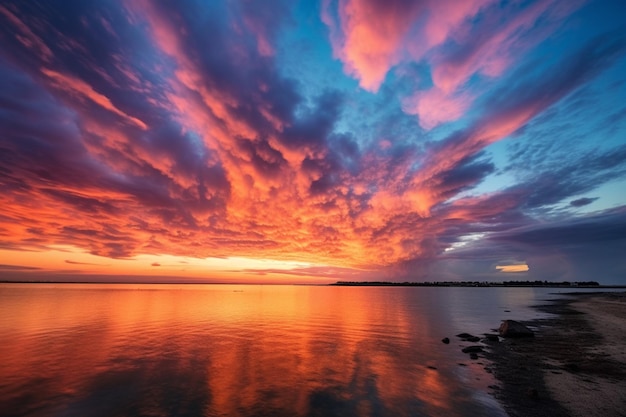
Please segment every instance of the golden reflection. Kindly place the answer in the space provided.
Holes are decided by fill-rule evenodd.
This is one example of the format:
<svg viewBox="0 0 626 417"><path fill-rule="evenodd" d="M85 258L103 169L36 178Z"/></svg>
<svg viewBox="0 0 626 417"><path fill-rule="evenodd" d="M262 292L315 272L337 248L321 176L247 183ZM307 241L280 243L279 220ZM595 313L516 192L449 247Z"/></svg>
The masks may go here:
<svg viewBox="0 0 626 417"><path fill-rule="evenodd" d="M437 300L413 299L418 292L390 289L270 286L226 286L67 285L12 288L10 298L3 292L2 299L12 311L11 319L3 316L0 327L6 342L0 345L0 354L4 363L0 371L0 406L24 410L34 404L57 412L130 415L167 414L174 408L205 415L389 415L466 415L471 392L460 384L449 356L440 346L437 320L423 316Z"/></svg>

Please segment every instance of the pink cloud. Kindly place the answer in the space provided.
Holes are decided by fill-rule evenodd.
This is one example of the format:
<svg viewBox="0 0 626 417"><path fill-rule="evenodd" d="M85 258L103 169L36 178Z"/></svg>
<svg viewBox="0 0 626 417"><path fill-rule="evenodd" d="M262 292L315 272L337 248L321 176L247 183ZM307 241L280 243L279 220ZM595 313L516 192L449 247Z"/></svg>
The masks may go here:
<svg viewBox="0 0 626 417"><path fill-rule="evenodd" d="M369 91L376 92L392 67L403 61L420 59L432 48L445 42L451 32L467 18L473 16L486 4L493 0L475 0L462 2L446 1L435 1L419 2L400 0L385 2L373 0L339 0L336 20L330 1L325 2L322 9L322 20L329 26L334 55L343 61L346 72L359 80L361 87Z"/></svg>
<svg viewBox="0 0 626 417"><path fill-rule="evenodd" d="M109 98L97 92L87 83L81 79L44 68L40 71L51 79L53 85L72 94L76 95L81 99L85 98L107 110L121 117L130 123L144 130L147 130L147 125L140 120L123 112L111 102Z"/></svg>
<svg viewBox="0 0 626 417"><path fill-rule="evenodd" d="M361 0L340 0L338 7L339 23L334 20L329 1L325 2L323 9L322 18L331 29L331 40L335 56L343 61L346 72L358 79L362 88L374 92L380 87L390 67L400 62L403 53L401 46L412 25L423 8L420 3L400 0L384 2Z"/></svg>
<svg viewBox="0 0 626 417"><path fill-rule="evenodd" d="M257 47L257 51L260 56L268 57L275 54L274 41L274 33L278 27L278 22L286 10L285 3L278 1L274 1L270 7L266 4L255 2L244 2L240 3L243 24L245 25L249 33L256 39Z"/></svg>
<svg viewBox="0 0 626 417"><path fill-rule="evenodd" d="M495 0L476 0L460 2L448 0L417 2L399 0L385 3L372 0L339 0L336 7L328 0L323 3L322 19L329 28L334 55L342 61L346 73L358 79L361 87L369 91L377 92L391 68L403 62L418 61L426 58L431 66L433 87L430 91L413 93L407 100L404 107L407 112L418 116L422 127L427 130L462 117L472 98L462 90L469 79L477 74L492 78L498 77L514 64L518 56L535 44L550 35L564 18L581 5L583 1L573 1L564 6L555 0L536 2L524 8L509 4L504 10L494 4ZM539 29L535 27L539 18L544 21ZM480 14L479 23L470 20ZM457 45L456 51L450 49L451 45Z"/></svg>
<svg viewBox="0 0 626 417"><path fill-rule="evenodd" d="M406 113L411 114L418 115L419 119L419 123L422 128L429 130L443 123L456 120L463 116L465 112L472 103L472 97L466 92L460 92L453 95L447 94L439 88L435 87L429 90L417 92L403 101L403 109Z"/></svg>
<svg viewBox="0 0 626 417"><path fill-rule="evenodd" d="M479 73L491 77L496 77L502 74L515 60L515 56L521 54L539 41L548 36L553 31L560 20L581 4L578 2L571 2L568 7L558 7L556 0L533 3L526 8L510 16L510 10L491 8L483 16L484 20L472 30L468 21L458 28L454 41L459 45L459 50L451 54L443 50L438 51L433 62L433 82L439 88L448 93L454 92L468 80L472 75ZM542 28L536 29L535 24L539 18L547 19L551 24L544 24ZM527 36L531 30L537 32L532 36Z"/></svg>
<svg viewBox="0 0 626 417"><path fill-rule="evenodd" d="M422 106L408 107L409 113L420 116L420 124L426 129L430 129L442 123L460 118L464 112L459 110L459 93L470 78L478 73L493 79L503 74L507 69L515 64L515 60L535 44L549 36L553 32L564 17L580 6L581 2L571 2L566 6L559 5L557 1L545 1L535 3L511 16L509 10L492 8L488 9L483 16L484 21L472 30L469 23L460 21L453 38L458 47L457 51L451 53L443 48L436 51L432 63L432 75L434 95L440 103L450 104L450 113L448 117L436 117L428 101ZM535 25L540 18L546 20L538 30ZM412 97L430 97L428 93L417 93Z"/></svg>

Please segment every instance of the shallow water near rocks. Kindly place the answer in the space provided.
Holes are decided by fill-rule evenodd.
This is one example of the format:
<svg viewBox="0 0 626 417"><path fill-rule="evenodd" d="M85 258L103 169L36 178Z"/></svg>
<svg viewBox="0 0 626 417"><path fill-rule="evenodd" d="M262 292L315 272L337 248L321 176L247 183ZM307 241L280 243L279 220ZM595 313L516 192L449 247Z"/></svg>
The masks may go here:
<svg viewBox="0 0 626 417"><path fill-rule="evenodd" d="M553 298L554 289L500 288L333 287L307 286L77 284L1 284L0 289L0 408L3 416L440 416L501 416L507 414L488 392L494 378L483 369L488 363L483 357L472 361L460 348L471 345L454 336L462 331L480 335L499 325L501 319L528 320L542 315L528 306ZM449 336L449 345L440 341Z"/></svg>

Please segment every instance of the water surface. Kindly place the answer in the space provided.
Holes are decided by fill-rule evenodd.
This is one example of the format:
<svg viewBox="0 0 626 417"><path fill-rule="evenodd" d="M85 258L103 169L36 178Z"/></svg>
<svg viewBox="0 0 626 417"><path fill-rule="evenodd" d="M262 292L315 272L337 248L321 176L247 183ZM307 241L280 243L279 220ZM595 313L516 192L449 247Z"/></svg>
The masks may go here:
<svg viewBox="0 0 626 417"><path fill-rule="evenodd" d="M498 325L501 318L535 318L538 313L527 307L547 297L548 290L528 288L444 288L191 285L9 284L0 285L0 409L3 416L413 416L505 416L500 405L488 394L492 376L484 371L485 360L473 361L459 350L464 344L453 336L462 331L480 334ZM440 342L446 336L453 340L448 346Z"/></svg>

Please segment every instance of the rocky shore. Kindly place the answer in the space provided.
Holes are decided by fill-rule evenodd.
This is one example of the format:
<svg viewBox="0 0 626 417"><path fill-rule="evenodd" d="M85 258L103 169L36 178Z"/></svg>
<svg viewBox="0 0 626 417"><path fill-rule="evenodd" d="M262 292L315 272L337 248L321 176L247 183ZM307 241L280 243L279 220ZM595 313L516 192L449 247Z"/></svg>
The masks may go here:
<svg viewBox="0 0 626 417"><path fill-rule="evenodd" d="M510 416L515 417L549 416L554 417L585 416L594 417L626 416L626 292L614 293L598 293L572 294L566 298L553 300L550 304L535 307L541 311L554 314L549 318L523 322L528 327L534 331L534 337L514 338L482 339L485 349L481 354L492 363L485 368L492 373L500 383L491 387L496 398L503 403Z"/></svg>

